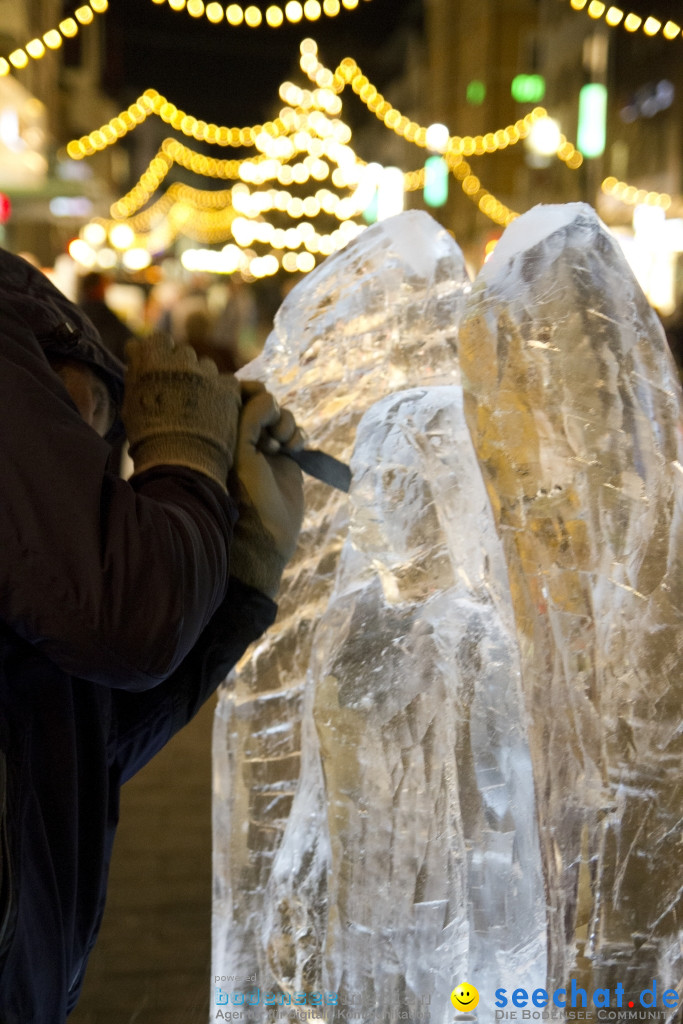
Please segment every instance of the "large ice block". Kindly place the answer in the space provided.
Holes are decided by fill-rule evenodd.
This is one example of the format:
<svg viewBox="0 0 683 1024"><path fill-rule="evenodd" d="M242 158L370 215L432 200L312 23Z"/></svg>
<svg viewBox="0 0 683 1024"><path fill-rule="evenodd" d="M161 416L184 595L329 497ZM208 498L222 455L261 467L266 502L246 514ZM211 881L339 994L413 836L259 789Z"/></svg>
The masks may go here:
<svg viewBox="0 0 683 1024"><path fill-rule="evenodd" d="M462 255L450 235L427 215L416 211L377 224L302 280L285 299L263 353L243 374L264 380L281 403L291 408L308 433L310 446L323 448L341 459L350 458L356 427L365 409L382 396L417 383L452 383L457 381L456 334L465 290L469 285ZM260 937L265 889L289 814L300 771L302 697L310 659L313 630L328 605L341 546L348 529L348 499L321 484L306 480L306 518L298 550L284 577L277 622L220 691L214 734L214 862L213 974L244 979L257 976L262 987L270 983L270 970Z"/></svg>
<svg viewBox="0 0 683 1024"><path fill-rule="evenodd" d="M451 1022L450 989L464 980L480 988L479 1023L494 1021L494 988L562 988L570 979L589 993L622 985L628 1000L653 983L683 992L681 715L683 634L683 429L680 388L660 325L613 240L589 207L539 207L513 222L470 290L457 246L424 214L406 214L373 228L316 270L286 299L260 364L252 368L298 416L316 446L352 460L354 479L349 499L309 481L303 541L286 577L279 620L221 692L216 721L215 880L213 973L276 994L334 992L340 1004L315 1011L327 1020ZM248 1010L253 1022L270 1020L264 1001ZM465 392L464 411L455 356L456 339ZM678 1008L658 1018L674 1024Z"/></svg>
<svg viewBox="0 0 683 1024"><path fill-rule="evenodd" d="M314 634L304 721L303 768L289 821L267 887L262 935L273 978L285 992L335 992L340 1004L325 1011L325 1020L373 1022L395 1020L446 1022L454 1017L450 996L457 979L475 978L482 1000L492 1008L497 985L533 987L545 974L545 898L516 645L503 555L465 421L460 387L436 387L404 391L376 402L360 421L354 453L349 535L342 550L336 586Z"/></svg>
<svg viewBox="0 0 683 1024"><path fill-rule="evenodd" d="M573 976L589 991L622 983L627 993L637 993L658 979L659 988L682 988L683 974L683 797L681 708L683 693L683 480L681 394L661 326L611 236L588 206L576 204L562 207L537 207L512 224L473 286L459 342L468 421L504 546L515 612L548 901L549 988ZM680 1010L669 1010L666 1020L675 1020Z"/></svg>

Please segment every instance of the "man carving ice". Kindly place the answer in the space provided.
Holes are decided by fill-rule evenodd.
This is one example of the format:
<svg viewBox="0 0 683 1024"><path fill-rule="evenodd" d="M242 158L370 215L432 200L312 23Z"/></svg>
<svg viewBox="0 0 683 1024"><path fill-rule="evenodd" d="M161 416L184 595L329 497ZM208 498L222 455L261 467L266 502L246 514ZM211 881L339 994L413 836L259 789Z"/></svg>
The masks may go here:
<svg viewBox="0 0 683 1024"><path fill-rule="evenodd" d="M0 251L2 467L0 617L0 1016L1 1024L62 1024L76 1003L102 914L121 786L192 717L251 642L273 622L280 575L296 544L302 513L301 470L289 459L262 455L256 444L266 431L273 447L300 447L301 437L293 417L261 389L241 389L232 376L219 374L214 364L163 336L131 345L122 413L136 470L129 483L107 473L108 443L123 390L122 368L106 351L91 323L31 265Z"/></svg>

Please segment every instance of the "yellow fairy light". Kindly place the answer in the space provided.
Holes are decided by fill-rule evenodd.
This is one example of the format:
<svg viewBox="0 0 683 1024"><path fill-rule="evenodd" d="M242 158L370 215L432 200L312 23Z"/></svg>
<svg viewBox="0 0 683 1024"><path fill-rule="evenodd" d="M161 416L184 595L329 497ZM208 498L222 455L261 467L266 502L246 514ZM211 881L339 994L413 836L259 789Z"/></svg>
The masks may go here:
<svg viewBox="0 0 683 1024"><path fill-rule="evenodd" d="M570 0L570 5L574 10L581 11L585 10L594 19L604 18L607 25L613 28L621 24L627 31L634 33L640 29L645 34L650 37L657 35L661 30L663 36L668 40L678 38L682 31L680 26L671 20L663 24L657 17L649 16L644 18L632 12L625 14L623 10L613 5L608 7L602 0Z"/></svg>
<svg viewBox="0 0 683 1024"><path fill-rule="evenodd" d="M48 48L55 50L59 48L62 44L62 36L55 28L46 32L43 36L43 41Z"/></svg>
<svg viewBox="0 0 683 1024"><path fill-rule="evenodd" d="M271 27L278 27L283 24L284 17L282 11L278 6L273 5L268 7L265 14L267 24Z"/></svg>
<svg viewBox="0 0 683 1024"><path fill-rule="evenodd" d="M26 53L23 49L20 48L10 53L8 59L12 66L18 69L24 68L28 63L28 57Z"/></svg>
<svg viewBox="0 0 683 1024"><path fill-rule="evenodd" d="M70 38L74 37L78 31L78 25L73 18L67 18L59 23L59 29L63 36Z"/></svg>
<svg viewBox="0 0 683 1024"><path fill-rule="evenodd" d="M75 10L74 17L68 17L59 22L58 28L49 29L43 34L42 39L35 38L26 43L24 48L19 47L6 58L0 58L0 75L8 74L11 66L18 69L26 67L29 59L41 59L45 54L45 47L55 51L61 46L64 38L72 38L76 36L79 30L79 24L85 26L93 23L95 14L103 13L108 7L108 0L93 0L90 4L82 5Z"/></svg>
<svg viewBox="0 0 683 1024"><path fill-rule="evenodd" d="M303 9L298 0L289 0L285 6L284 12L287 20L293 23L297 23L303 18Z"/></svg>
<svg viewBox="0 0 683 1024"><path fill-rule="evenodd" d="M117 224L112 227L109 233L109 238L112 245L115 249L122 250L130 248L133 244L135 240L135 233L129 225L123 224Z"/></svg>
<svg viewBox="0 0 683 1024"><path fill-rule="evenodd" d="M43 42L39 39L35 38L26 44L26 51L31 58L35 59L39 59L43 57L46 51Z"/></svg>
<svg viewBox="0 0 683 1024"><path fill-rule="evenodd" d="M469 174L463 181L462 187L466 194L471 195L479 191L481 183L477 176Z"/></svg>
<svg viewBox="0 0 683 1024"><path fill-rule="evenodd" d="M204 7L204 0L168 0L169 6L178 11L185 9L194 17L200 17L204 13L212 24L219 24L224 17L233 26L245 24L253 28L258 27L264 19L270 27L280 27L286 20L295 25L305 18L311 21L317 21L323 13L327 16L333 17L339 14L342 6L338 0L324 0L323 4L318 0L306 0L303 4L298 0L289 0L284 9L272 3L264 14L258 6L252 4L244 9L239 3L230 3L224 11L222 5L215 0ZM342 0L343 7L350 11L358 8L360 0ZM151 0L157 5L161 5L166 0ZM96 0L97 3L106 3L108 0Z"/></svg>
<svg viewBox="0 0 683 1024"><path fill-rule="evenodd" d="M613 197L626 205L637 205L644 204L659 207L667 211L672 204L672 197L666 193L648 192L643 189L637 189L633 186L618 180L612 175L603 180L601 188L604 193Z"/></svg>

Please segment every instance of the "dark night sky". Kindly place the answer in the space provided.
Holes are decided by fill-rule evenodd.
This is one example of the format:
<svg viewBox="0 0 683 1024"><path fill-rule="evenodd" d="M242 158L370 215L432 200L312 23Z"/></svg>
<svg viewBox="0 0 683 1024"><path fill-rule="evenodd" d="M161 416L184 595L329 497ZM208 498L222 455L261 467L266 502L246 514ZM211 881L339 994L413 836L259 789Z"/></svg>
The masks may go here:
<svg viewBox="0 0 683 1024"><path fill-rule="evenodd" d="M226 21L214 26L206 18L194 19L186 11L175 12L165 3L157 5L150 0L111 0L107 16L108 65L107 90L127 104L148 87L155 88L176 105L199 118L230 126L243 126L272 118L279 108L278 85L286 78L305 84L298 63L300 41L308 35L317 41L322 61L333 69L344 56L353 56L373 83L381 89L399 72L404 53L402 44L403 26L421 24L422 0L361 0L357 11L344 10L335 18L322 17L316 22L303 20L296 26L272 29L264 24L257 29L230 26ZM255 0L263 12L273 0Z"/></svg>

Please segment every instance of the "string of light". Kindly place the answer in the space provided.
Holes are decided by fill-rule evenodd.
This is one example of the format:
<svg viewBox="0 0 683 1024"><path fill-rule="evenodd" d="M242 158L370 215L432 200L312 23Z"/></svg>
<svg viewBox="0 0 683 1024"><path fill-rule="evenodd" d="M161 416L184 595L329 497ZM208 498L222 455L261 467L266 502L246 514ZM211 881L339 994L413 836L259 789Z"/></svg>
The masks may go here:
<svg viewBox="0 0 683 1024"><path fill-rule="evenodd" d="M268 180L277 179L281 184L296 181L301 185L311 177L321 181L329 175L329 165L320 158L320 152L338 162L338 154L326 139L328 147L312 155L313 140L309 134L299 131L288 155L308 150L309 155L304 162L290 166L263 156L254 160L217 160L196 152L174 139L166 139L158 152L131 190L112 205L111 214L114 219L128 219L147 202L162 183L175 162L201 176L237 179L263 184ZM341 199L327 188L301 199L285 192L272 189L265 192L247 193L253 197L251 217L276 208L295 218L305 213L313 218L323 211L344 220L363 212L349 200ZM518 215L483 187L465 160L458 155L448 154L447 161L450 170L459 181L465 195L479 206L483 213L499 224L507 224ZM414 191L424 186L424 169L404 174L405 191ZM341 187L358 183L358 172L348 181L348 160L347 173L338 183ZM366 163L353 154L353 162L357 168L364 168ZM285 121L289 120L287 110L282 110ZM541 116L543 112L539 107L536 116Z"/></svg>
<svg viewBox="0 0 683 1024"><path fill-rule="evenodd" d="M108 0L91 0L87 4L80 6L68 17L59 22L57 28L50 29L40 38L36 37L27 42L24 47L20 47L11 52L7 58L0 56L0 76L6 76L14 69L20 70L26 67L30 59L39 60L50 50L56 50L61 47L65 39L73 38L78 34L80 26L88 25L93 22L95 15L104 13L108 7Z"/></svg>
<svg viewBox="0 0 683 1024"><path fill-rule="evenodd" d="M242 147L259 145L263 148L271 141L301 128L301 116L296 109L285 108L274 121L241 128L221 126L205 122L179 109L154 89L149 89L130 106L101 127L67 145L67 152L74 159L81 159L113 144L153 113L187 136L224 146ZM218 177L245 177L245 168L254 169L254 161L219 161L191 151L168 139L146 173L151 176L138 184L116 204L117 216L127 216L126 208L130 202L138 208L152 195L153 176L161 174L159 184L170 168L169 155L195 173ZM464 193L491 219L500 224L506 224L517 215L484 189L465 161L457 175ZM280 88L282 98L297 103L304 112L321 105L334 112L341 108L333 105L329 98L331 91L327 84L334 76L316 60L316 91L303 90L286 81ZM452 171L460 166L461 154L482 155L503 147L495 132L483 136L450 137L446 156ZM539 107L505 131L508 145L512 145L527 135L533 122L546 115L546 111ZM579 165L582 156L564 138L558 154L570 166ZM394 111L398 118L390 117L388 126L394 130L402 124L402 115L389 104L387 113ZM415 144L426 146L426 129L416 124ZM302 58L318 50L312 39L302 42ZM409 172L406 178L408 191L418 188L412 175L419 172ZM372 97L365 96L366 102L372 110ZM359 95L364 86L356 82ZM347 59L346 67L350 70L351 60Z"/></svg>
<svg viewBox="0 0 683 1024"><path fill-rule="evenodd" d="M527 137L534 123L548 116L543 107L537 107L523 118L503 129L472 136L449 136L444 151L444 156L451 171L460 182L462 190L479 208L484 214L496 223L506 225L518 215L483 187L479 178L473 173L464 156L482 156L508 147ZM409 119L389 103L363 73L356 61L346 57L334 72L319 61L317 45L313 39L302 41L300 65L307 77L320 88L332 89L338 95L349 84L369 110L391 130L407 141L424 148L428 145L428 128ZM556 155L572 169L576 169L584 162L581 153L562 134ZM424 184L424 171L406 175L406 190L415 190Z"/></svg>
<svg viewBox="0 0 683 1024"><path fill-rule="evenodd" d="M230 3L225 6L215 0L207 3L202 0L151 0L159 6L167 2L174 11L185 11L195 19L206 17L210 23L218 25L226 21L229 25L236 27L244 25L250 28L258 28L264 23L271 28L280 28L284 23L297 24L304 20L314 22L323 17L336 17L342 9L355 10L360 6L360 0L306 0L290 0L282 6L272 3L263 11L253 3L245 7L238 3ZM367 3L371 0L362 0Z"/></svg>
<svg viewBox="0 0 683 1024"><path fill-rule="evenodd" d="M386 99L366 76L353 58L344 58L333 72L319 61L317 45L313 39L306 39L301 44L300 66L309 79L320 88L330 89L338 95L349 85L368 109L392 131L409 142L423 148L427 147L427 128L404 115ZM535 119L546 114L541 107L504 129L499 129L474 136L449 136L447 151L454 155L469 156L491 153L515 144L526 136Z"/></svg>
<svg viewBox="0 0 683 1024"><path fill-rule="evenodd" d="M642 205L657 207L667 210L672 206L672 200L671 194L641 189L622 181L613 176L609 176L602 181L601 188L604 193L627 205L633 206Z"/></svg>
<svg viewBox="0 0 683 1024"><path fill-rule="evenodd" d="M181 234L199 243L215 245L233 237L237 243L229 245L231 266L216 268L221 272L231 272L236 269L247 269L257 277L275 273L280 266L289 271L308 272L315 264L315 254L328 255L345 244L365 227L347 220L329 234L320 234L311 221L305 220L294 227L282 229L262 219L253 221L240 214L238 207L233 206L231 190L210 192L175 183L151 207L125 222L102 218L94 218L83 228L80 249L86 250L75 254L87 260L87 247L100 245L108 239L114 248L137 251L144 248L150 251L163 251ZM249 247L256 243L269 245L272 251L261 257ZM236 253L239 260L248 259L248 267L234 263ZM112 249L105 249L105 256L116 258Z"/></svg>
<svg viewBox="0 0 683 1024"><path fill-rule="evenodd" d="M296 112L290 112L288 121L281 116L272 121L245 127L228 127L206 122L178 108L155 90L149 88L136 101L105 124L79 139L70 140L66 148L71 159L81 159L107 148L154 114L187 137L225 147L246 148L258 145L258 139L280 137L288 134L295 128ZM334 74L316 61L317 68L314 74L305 54L311 55L310 45L317 48L313 40L305 40L302 44L302 66L319 87L315 91L303 90L289 82L283 83L280 92L286 102L306 110L312 107L335 113L342 108L333 106L330 97L344 89L346 81L339 87L338 71L344 65L352 87L366 105L388 128L421 148L426 148L427 128L411 121L384 99L362 74L355 61L347 57ZM455 156L485 155L513 145L525 138L534 122L548 113L540 106L507 128L474 136L449 136L447 152ZM569 163L577 151L565 139L564 144L566 155L560 158ZM357 73L351 74L352 67L357 68Z"/></svg>
<svg viewBox="0 0 683 1024"><path fill-rule="evenodd" d="M314 194L303 197L294 196L288 191L274 188L253 191L242 181L223 193L212 190L196 190L194 194L201 195L203 204L211 204L213 195L226 195L231 197L232 204L248 217L258 217L263 213L274 209L285 213L294 220L303 216L316 217L323 211L342 221L362 213L362 208L350 197L341 197L327 188L319 189ZM167 139L132 189L113 204L110 211L113 219L130 221L160 186L175 161L203 176L236 177L250 161L212 161L214 167L202 168L202 164L209 159L172 139ZM322 181L329 175L329 167L325 162L313 159L310 164L304 161L289 167L279 166L279 172L272 170L269 177L276 180L293 178L302 184L311 179ZM341 188L357 183L364 163L358 160L358 173L349 176L347 167L343 181L338 180ZM221 164L231 165L229 175ZM284 175L282 170L289 170L292 175Z"/></svg>
<svg viewBox="0 0 683 1024"><path fill-rule="evenodd" d="M617 6L605 3L600 0L570 0L571 7L577 11L584 11L595 20L603 19L608 26L613 28L620 25L630 33L641 31L650 38L660 34L667 40L672 40L677 38L681 35L682 29L676 22L669 20L664 23L653 16L643 17L632 12L626 12Z"/></svg>
<svg viewBox="0 0 683 1024"><path fill-rule="evenodd" d="M351 130L337 115L341 113L341 93L348 84L387 126L419 146L428 147L427 128L410 121L381 96L350 57L333 73L317 60L317 46L312 39L301 43L302 67L316 88L307 90L288 82L281 83L280 96L288 104L273 121L241 128L213 125L182 111L155 90L149 88L137 101L102 127L68 144L68 154L78 159L111 145L153 113L186 136L218 145L256 148L260 153L240 160L227 160L206 156L174 139L166 139L134 187L111 206L111 223L148 236L148 244L159 248L170 243L180 230L197 241L212 243L233 236L239 245L267 244L287 236L289 249L303 245L297 229L314 230L311 220L323 212L339 219L341 227L328 235L314 237L313 249L324 256L349 240L349 233L363 228L352 220L360 216L369 200L362 201L361 179L366 166L349 145ZM526 137L536 121L548 115L540 106L506 129L477 136L449 136L444 152L446 163L467 197L490 219L503 226L519 215L489 193L464 156L482 156L514 144ZM175 185L145 211L140 211L162 184L174 162L201 176L238 181L232 189L179 191ZM350 189L351 194L343 197L324 187L302 198L278 188L248 188L276 181L281 185L304 184L311 179L323 182L330 175L334 187ZM572 168L579 166L583 157L562 135L556 155ZM286 230L264 221L263 214L276 210L301 223ZM410 192L424 186L424 169L404 174L404 188ZM303 152L304 160L291 161Z"/></svg>
<svg viewBox="0 0 683 1024"><path fill-rule="evenodd" d="M252 143L262 153L242 160L217 160L195 151L175 139L166 139L132 190L111 206L111 221L94 221L84 227L84 237L94 231L115 239L123 229L129 247L127 253L148 249L161 252L181 233L201 243L215 244L233 237L240 252L251 253L248 272L260 276L276 272L281 265L291 271L307 272L315 266L315 254L327 255L348 242L364 226L350 221L361 214L365 204L352 196L340 196L326 187L302 198L282 189L250 189L247 180L261 186L267 181L302 184L331 176L336 187L354 189L365 165L348 145L351 135L348 125L327 114L340 112L341 102L332 94L319 89L304 96L302 108L282 108L280 122L269 131L251 129ZM240 180L230 189L218 192L173 185L158 200L144 210L139 210L160 186L175 161L200 175ZM324 212L341 221L340 227L326 235L316 231L311 219ZM264 220L263 214L273 210L284 213L296 224L286 230ZM141 119L164 99L150 90L135 113ZM272 251L262 258L248 248L256 243L269 245ZM305 153L305 158L292 164L283 163ZM279 257L278 250L289 250ZM105 249L105 257L113 250Z"/></svg>
<svg viewBox="0 0 683 1024"><path fill-rule="evenodd" d="M247 127L234 127L220 126L197 118L178 108L154 89L147 89L136 101L105 124L79 139L72 139L67 146L68 155L73 159L77 160L105 149L116 142L145 121L149 115L153 114L187 137L224 147L242 148L254 146L258 137L264 134L274 138L287 133L289 129L280 119Z"/></svg>

